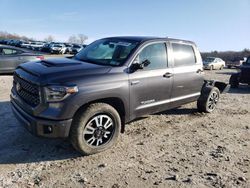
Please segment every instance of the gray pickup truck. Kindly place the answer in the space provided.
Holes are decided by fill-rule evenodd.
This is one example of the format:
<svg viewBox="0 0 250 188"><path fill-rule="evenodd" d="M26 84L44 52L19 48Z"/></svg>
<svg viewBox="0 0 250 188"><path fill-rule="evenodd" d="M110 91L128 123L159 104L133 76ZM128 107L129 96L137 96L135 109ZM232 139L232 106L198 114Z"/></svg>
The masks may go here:
<svg viewBox="0 0 250 188"><path fill-rule="evenodd" d="M196 46L193 42L167 38L145 37L112 37L98 40L89 45L73 57L69 58L49 59L22 64L15 71L11 97L12 109L18 120L32 133L38 136L64 138L69 137L74 147L84 155L100 152L113 146L117 140L120 132L124 132L126 123L146 114L151 114L177 107L196 100L199 112L213 112L218 102L220 94L226 88L226 84L214 81L205 81L203 77L202 59Z"/></svg>

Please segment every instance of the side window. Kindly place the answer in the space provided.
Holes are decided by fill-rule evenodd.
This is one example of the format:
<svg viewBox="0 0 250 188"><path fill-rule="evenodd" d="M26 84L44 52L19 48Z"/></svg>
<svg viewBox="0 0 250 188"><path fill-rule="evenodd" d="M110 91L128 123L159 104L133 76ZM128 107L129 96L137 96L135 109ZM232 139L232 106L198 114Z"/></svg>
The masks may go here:
<svg viewBox="0 0 250 188"><path fill-rule="evenodd" d="M194 65L196 62L196 58L195 56L193 47L190 45L174 43L172 43L173 53L174 57L174 61L175 67L183 66Z"/></svg>
<svg viewBox="0 0 250 188"><path fill-rule="evenodd" d="M17 50L7 48L3 48L2 51L2 55L12 55L17 54Z"/></svg>
<svg viewBox="0 0 250 188"><path fill-rule="evenodd" d="M166 47L165 43L155 43L157 44L152 44L146 47L140 52L138 58L139 56L139 62L141 63L146 60L147 60L151 63L146 67L145 66L145 70L151 70L165 68L167 67L167 54Z"/></svg>

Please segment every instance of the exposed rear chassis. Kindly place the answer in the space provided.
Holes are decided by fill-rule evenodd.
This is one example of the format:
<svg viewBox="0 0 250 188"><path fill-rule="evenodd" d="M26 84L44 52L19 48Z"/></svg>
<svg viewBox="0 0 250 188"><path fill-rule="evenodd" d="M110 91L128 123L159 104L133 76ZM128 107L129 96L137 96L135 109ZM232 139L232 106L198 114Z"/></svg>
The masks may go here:
<svg viewBox="0 0 250 188"><path fill-rule="evenodd" d="M224 93L228 92L229 88L230 88L229 84L222 82L214 80L204 80L204 83L202 88L209 86L216 87L220 90L220 93Z"/></svg>

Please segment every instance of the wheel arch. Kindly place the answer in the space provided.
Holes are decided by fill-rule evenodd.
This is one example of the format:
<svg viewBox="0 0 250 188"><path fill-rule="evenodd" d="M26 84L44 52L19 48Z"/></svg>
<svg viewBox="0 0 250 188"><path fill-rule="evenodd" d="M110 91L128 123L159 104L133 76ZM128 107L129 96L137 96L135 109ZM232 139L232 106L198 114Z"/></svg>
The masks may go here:
<svg viewBox="0 0 250 188"><path fill-rule="evenodd" d="M124 133L125 131L125 124L127 117L128 119L127 115L129 114L126 110L125 104L124 104L123 100L117 97L109 97L107 98L103 98L90 101L84 104L77 109L74 115L73 119L79 113L80 113L86 109L90 104L97 103L104 103L108 104L114 108L116 109L120 116L121 120L121 133Z"/></svg>
<svg viewBox="0 0 250 188"><path fill-rule="evenodd" d="M207 86L217 87L219 89L220 93L226 92L228 87L228 84L227 83L214 80L205 80L203 86L203 88Z"/></svg>

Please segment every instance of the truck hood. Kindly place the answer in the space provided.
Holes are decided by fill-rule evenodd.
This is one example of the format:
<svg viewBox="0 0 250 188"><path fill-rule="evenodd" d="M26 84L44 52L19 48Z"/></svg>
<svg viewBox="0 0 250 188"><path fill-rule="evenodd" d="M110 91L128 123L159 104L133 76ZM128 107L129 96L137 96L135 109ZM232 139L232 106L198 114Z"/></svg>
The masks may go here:
<svg viewBox="0 0 250 188"><path fill-rule="evenodd" d="M20 65L16 70L21 69L29 73L34 76L39 78L40 82L40 84L48 82L55 82L67 80L67 78L71 78L80 76L91 75L104 74L108 72L109 72L112 67L110 66L106 66L93 64L73 59L69 58L50 58L52 59L47 59L39 61L25 63Z"/></svg>

